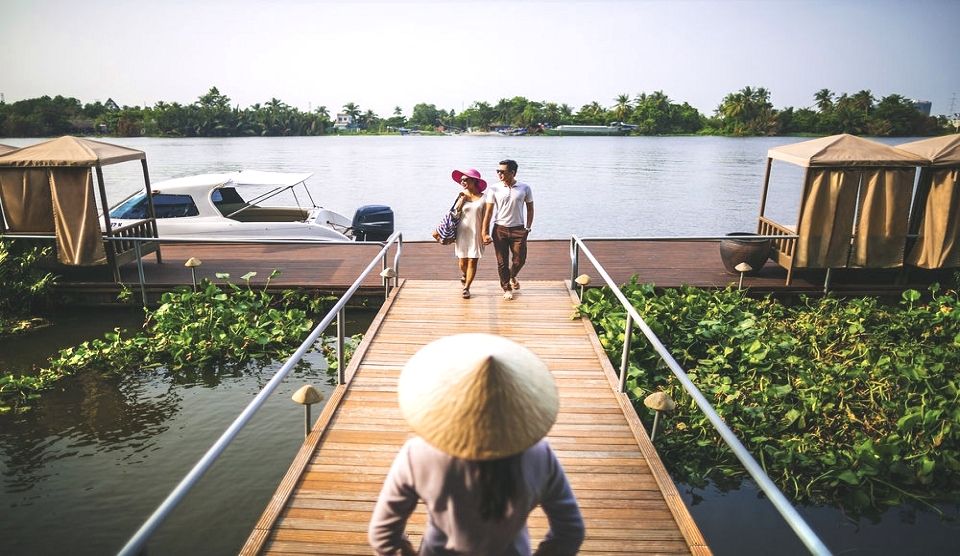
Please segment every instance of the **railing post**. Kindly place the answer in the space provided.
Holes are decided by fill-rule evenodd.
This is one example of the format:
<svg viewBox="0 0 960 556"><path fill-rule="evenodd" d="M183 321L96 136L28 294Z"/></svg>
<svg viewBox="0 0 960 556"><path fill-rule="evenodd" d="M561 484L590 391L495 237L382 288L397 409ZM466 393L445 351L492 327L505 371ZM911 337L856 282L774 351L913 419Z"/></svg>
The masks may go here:
<svg viewBox="0 0 960 556"><path fill-rule="evenodd" d="M344 351L345 323L345 307L343 307L338 311L337 320L337 349L338 371L338 384L342 385L345 384Z"/></svg>
<svg viewBox="0 0 960 556"><path fill-rule="evenodd" d="M570 249L571 255L571 265L570 284L571 290L575 289L575 280L578 275L579 259L579 245L575 236L571 238L571 245Z"/></svg>
<svg viewBox="0 0 960 556"><path fill-rule="evenodd" d="M134 246L137 263L138 275L142 301L144 307L147 307L147 297L145 287L145 276L143 266L140 241L138 240L134 240Z"/></svg>
<svg viewBox="0 0 960 556"><path fill-rule="evenodd" d="M618 391L622 393L625 392L625 386L628 367L629 369L629 356L631 348L632 338L633 318L628 310L627 314L624 333L624 341L621 365L620 371Z"/></svg>

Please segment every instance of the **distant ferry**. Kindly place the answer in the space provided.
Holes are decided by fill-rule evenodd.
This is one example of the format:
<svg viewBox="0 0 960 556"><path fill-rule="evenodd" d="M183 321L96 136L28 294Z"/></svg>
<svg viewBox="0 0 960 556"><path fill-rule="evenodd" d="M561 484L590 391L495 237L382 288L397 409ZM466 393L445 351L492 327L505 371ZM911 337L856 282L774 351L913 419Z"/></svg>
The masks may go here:
<svg viewBox="0 0 960 556"><path fill-rule="evenodd" d="M560 125L546 132L551 135L625 135L637 129L638 125L627 124L620 122L614 122L606 126L598 125Z"/></svg>

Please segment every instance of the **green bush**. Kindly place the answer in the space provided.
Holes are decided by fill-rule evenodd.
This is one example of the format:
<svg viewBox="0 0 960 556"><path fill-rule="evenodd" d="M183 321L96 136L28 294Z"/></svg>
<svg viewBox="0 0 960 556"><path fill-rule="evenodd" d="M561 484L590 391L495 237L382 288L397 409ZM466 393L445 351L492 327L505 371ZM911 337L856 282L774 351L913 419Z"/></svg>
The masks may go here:
<svg viewBox="0 0 960 556"><path fill-rule="evenodd" d="M872 297L843 300L829 297L815 300L804 298L791 307L767 298L753 299L735 290L709 291L690 288L670 289L656 295L652 286L633 282L624 286L624 293L712 405L784 492L799 502L836 502L855 512L878 510L907 501L955 500L960 492L960 315L957 292L932 287L925 300L915 289L904 292L900 304L887 305ZM738 481L746 472L639 331L635 331L627 382L629 393L641 415L651 415L640 401L651 392L664 390L678 402L678 411L661 421L664 427L657 437L657 449L677 479L692 483ZM611 360L620 363L625 312L608 290L590 290L579 310L591 318Z"/></svg>

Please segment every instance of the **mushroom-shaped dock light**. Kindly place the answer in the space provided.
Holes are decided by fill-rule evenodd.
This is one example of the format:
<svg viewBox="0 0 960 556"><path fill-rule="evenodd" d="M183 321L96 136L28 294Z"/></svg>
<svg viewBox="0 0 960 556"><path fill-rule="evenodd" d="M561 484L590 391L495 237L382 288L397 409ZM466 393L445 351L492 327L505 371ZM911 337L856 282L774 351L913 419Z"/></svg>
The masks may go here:
<svg viewBox="0 0 960 556"><path fill-rule="evenodd" d="M590 284L591 280L588 274L581 274L574 280L580 287L580 298L582 302L584 290L586 286Z"/></svg>
<svg viewBox="0 0 960 556"><path fill-rule="evenodd" d="M305 409L305 437L309 435L310 430L311 412L311 406L323 400L324 398L323 394L311 385L304 385L293 394L292 399L295 402L304 405Z"/></svg>
<svg viewBox="0 0 960 556"><path fill-rule="evenodd" d="M740 273L740 277L738 286L738 290L742 289L742 285L744 274L753 270L752 266L745 262L742 262L735 266L735 270Z"/></svg>
<svg viewBox="0 0 960 556"><path fill-rule="evenodd" d="M184 266L190 268L191 271L192 283L194 291L197 289L196 270L197 267L201 266L202 262L201 260L194 257L190 257L184 264Z"/></svg>
<svg viewBox="0 0 960 556"><path fill-rule="evenodd" d="M676 403L664 392L656 392L647 396L644 400L644 405L649 408L655 411L655 417L650 436L651 442L653 442L655 438L660 412L672 412L676 407Z"/></svg>
<svg viewBox="0 0 960 556"><path fill-rule="evenodd" d="M385 290L385 298L389 296L390 286L390 280L396 278L397 274L394 268L390 267L386 267L381 271L380 275L383 279Z"/></svg>

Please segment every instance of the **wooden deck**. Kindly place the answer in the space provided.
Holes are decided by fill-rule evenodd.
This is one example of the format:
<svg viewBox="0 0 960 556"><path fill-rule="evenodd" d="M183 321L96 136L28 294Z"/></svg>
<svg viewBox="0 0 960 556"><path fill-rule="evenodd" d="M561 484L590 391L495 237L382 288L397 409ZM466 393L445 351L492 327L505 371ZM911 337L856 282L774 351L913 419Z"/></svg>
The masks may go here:
<svg viewBox="0 0 960 556"><path fill-rule="evenodd" d="M412 434L400 414L395 387L402 367L410 356L428 342L452 333L481 332L501 335L527 346L547 363L557 380L561 398L559 418L547 437L567 472L585 518L587 535L582 554L710 554L709 550L656 453L626 396L615 392L616 376L587 320L570 320L574 299L561 281L524 281L515 301L505 302L495 281L474 283L471 300L461 300L459 282L407 280L394 293L377 316L347 370L348 386L337 387L241 553L371 554L365 535L374 503L392 459L404 441ZM532 539L537 543L547 529L546 519L539 507L529 518ZM422 503L407 526L416 546L426 521Z"/></svg>
<svg viewBox="0 0 960 556"><path fill-rule="evenodd" d="M332 244L322 245L167 244L162 247L164 264L157 264L153 256L146 257L144 267L148 288L154 292L167 291L177 286L190 284L190 271L182 265L190 256L203 260L197 276L217 281L216 273L229 273L233 282L249 271L258 272L252 283L262 283L274 268L282 273L272 284L278 287L301 287L340 292L348 288L380 248L374 245ZM719 257L718 241L672 241L668 242L619 240L588 242L588 246L617 283L624 283L636 274L641 281L661 287L688 285L704 287L724 287L737 282L738 277L725 272ZM459 277L452 247L429 242L409 242L404 244L400 265L400 277L419 280L455 280ZM569 242L562 240L530 241L527 264L520 275L527 280L570 280ZM821 271L798 272L791 287L785 285L786 271L769 260L756 276L746 276L743 285L758 293L821 293L825 274ZM853 294L898 292L905 286L895 285L899 270L871 270L867 271L835 271L831 286L836 292ZM75 269L63 274L60 289L74 292L113 291L117 289L108 269ZM479 264L478 280L496 280L496 262L491 248ZM914 287L950 276L926 271L915 270L905 276ZM139 282L135 263L122 267L122 280L134 288ZM601 284L598 273L582 255L579 270L592 276L594 285ZM363 285L370 291L378 291L381 285L376 272Z"/></svg>

